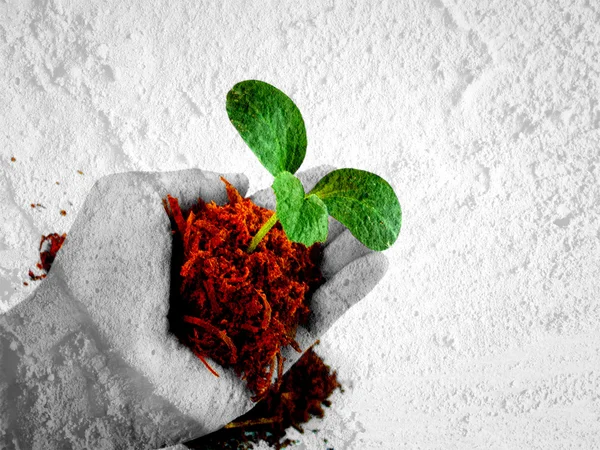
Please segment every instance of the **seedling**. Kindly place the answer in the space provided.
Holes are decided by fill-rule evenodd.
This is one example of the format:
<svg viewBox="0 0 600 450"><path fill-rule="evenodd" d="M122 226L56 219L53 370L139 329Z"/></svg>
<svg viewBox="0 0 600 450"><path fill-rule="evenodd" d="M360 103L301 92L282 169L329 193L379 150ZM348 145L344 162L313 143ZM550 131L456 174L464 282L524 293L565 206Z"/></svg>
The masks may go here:
<svg viewBox="0 0 600 450"><path fill-rule="evenodd" d="M271 228L279 221L288 239L309 246L317 242L324 242L328 234L328 216L330 215L346 226L358 240L371 249L379 251L389 248L397 239L401 226L401 209L398 199L390 185L382 178L370 172L347 168L335 170L324 176L310 192L306 193L300 180L294 175L304 160L307 144L305 125L299 109L287 95L270 84L255 80L248 80L236 84L227 95L226 109L230 120L241 136L263 165L275 178L272 185L276 198L276 210L252 239L247 252L252 253Z"/></svg>

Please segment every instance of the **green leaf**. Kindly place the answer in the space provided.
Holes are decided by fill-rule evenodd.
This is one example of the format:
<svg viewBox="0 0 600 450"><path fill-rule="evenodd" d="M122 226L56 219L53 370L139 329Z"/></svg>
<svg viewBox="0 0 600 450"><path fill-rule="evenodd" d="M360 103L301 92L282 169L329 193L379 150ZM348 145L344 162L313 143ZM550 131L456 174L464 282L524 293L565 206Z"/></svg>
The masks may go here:
<svg viewBox="0 0 600 450"><path fill-rule="evenodd" d="M245 141L266 169L275 176L284 170L294 174L304 160L307 144L305 125L300 112L291 99L281 91L269 84L258 80L248 80L236 84L227 95L226 108L230 120Z"/></svg>
<svg viewBox="0 0 600 450"><path fill-rule="evenodd" d="M340 169L331 172L320 180L310 193L319 197L326 206L329 214L346 226L356 238L369 248L379 251L389 248L395 241L399 234L401 226L401 210L399 202L391 186L382 178L375 174L365 171L354 169Z"/></svg>
<svg viewBox="0 0 600 450"><path fill-rule="evenodd" d="M328 214L326 206L315 194L306 196L301 181L289 172L281 172L276 177L272 186L277 200L276 213L289 240L309 246L317 242L325 242L328 232Z"/></svg>

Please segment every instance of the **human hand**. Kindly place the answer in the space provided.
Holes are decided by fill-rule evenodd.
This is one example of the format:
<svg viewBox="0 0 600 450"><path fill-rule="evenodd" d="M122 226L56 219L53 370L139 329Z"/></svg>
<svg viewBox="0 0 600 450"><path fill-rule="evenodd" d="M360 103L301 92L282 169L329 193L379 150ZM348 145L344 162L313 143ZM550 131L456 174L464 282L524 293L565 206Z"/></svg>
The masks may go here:
<svg viewBox="0 0 600 450"><path fill-rule="evenodd" d="M227 196L218 175L196 170L160 174L128 173L102 178L92 189L49 275L32 296L0 318L0 396L5 407L0 413L1 435L25 448L156 448L194 438L218 429L251 408L250 394L240 380L229 370L221 370L219 379L209 373L198 359L168 332L167 315L169 304L171 248L170 224L160 201L168 194L179 198L182 207L194 203L198 197L223 203ZM350 306L368 292L385 272L386 258L357 246L334 226L325 253L323 268L328 281L314 296L314 314L310 325L298 331L297 340L305 350ZM225 175L244 195L248 182L243 175ZM300 355L292 351L287 357L286 370Z"/></svg>
<svg viewBox="0 0 600 450"><path fill-rule="evenodd" d="M196 170L165 173L123 173L102 178L92 188L55 261L47 278L32 295L0 318L0 448L54 449L157 448L212 431L246 411L251 405L242 382L225 370L219 379L209 373L197 358L168 331L168 320L172 239L169 221L161 200L168 194L177 196L184 207L201 199L223 203L227 200L224 186L217 174ZM245 175L224 175L244 194L248 184Z"/></svg>

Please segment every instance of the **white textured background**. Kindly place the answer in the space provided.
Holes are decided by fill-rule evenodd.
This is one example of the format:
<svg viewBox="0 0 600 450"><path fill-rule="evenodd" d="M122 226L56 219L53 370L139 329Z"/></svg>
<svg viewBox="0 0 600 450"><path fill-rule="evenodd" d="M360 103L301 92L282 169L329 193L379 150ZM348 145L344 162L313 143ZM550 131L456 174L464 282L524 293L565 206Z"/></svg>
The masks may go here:
<svg viewBox="0 0 600 450"><path fill-rule="evenodd" d="M321 430L302 437L304 447L345 449L396 448L600 448L600 102L600 5L596 0L580 1L309 1L219 1L143 0L119 1L0 0L0 312L27 296L33 288L22 286L35 262L40 234L68 231L93 181L106 174L134 170L169 170L197 167L218 171L244 171L254 192L272 181L227 120L224 95L238 81L253 78L271 82L292 97L303 113L310 146L304 167L326 164L372 170L392 182L403 206L403 229L396 245L386 252L392 267L380 285L325 336L319 351L338 372L347 392L336 395L326 418L307 427Z"/></svg>

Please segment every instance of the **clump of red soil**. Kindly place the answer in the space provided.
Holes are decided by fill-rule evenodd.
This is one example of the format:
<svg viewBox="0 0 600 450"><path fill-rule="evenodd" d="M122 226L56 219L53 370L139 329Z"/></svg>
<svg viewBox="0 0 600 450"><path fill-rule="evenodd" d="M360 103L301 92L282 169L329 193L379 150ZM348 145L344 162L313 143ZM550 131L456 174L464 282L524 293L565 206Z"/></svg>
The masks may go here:
<svg viewBox="0 0 600 450"><path fill-rule="evenodd" d="M290 242L279 224L272 228L253 253L248 254L246 250L252 238L273 213L242 197L232 185L223 179L230 202L223 206L201 201L187 212L181 210L177 199L167 196L168 212L174 224L173 265L172 298L169 316L171 331L201 359L210 371L218 375L205 359L210 358L225 367L232 367L238 376L244 379L257 400L266 394L276 371L280 383L283 364L281 349L288 345L301 352L295 337L297 327L308 320L310 295L323 281L319 268L321 253L319 245L308 248L301 244Z"/></svg>
<svg viewBox="0 0 600 450"><path fill-rule="evenodd" d="M278 450L294 443L288 439L283 440L289 426L303 432L302 424L306 423L313 417L323 418L324 414L324 406L329 407L330 403L328 399L335 390L342 389L335 374L313 350L309 349L285 375L280 386L273 386L265 397L250 411L218 431L185 444L188 448L211 450L221 449L240 450L250 449L261 440Z"/></svg>
<svg viewBox="0 0 600 450"><path fill-rule="evenodd" d="M49 271L58 251L61 247L66 237L66 232L61 235L56 233L52 233L48 235L42 235L39 246L40 254L40 261L36 265L37 269L43 271L42 273L37 275L30 269L28 274L31 280L35 281L46 278L47 274Z"/></svg>

